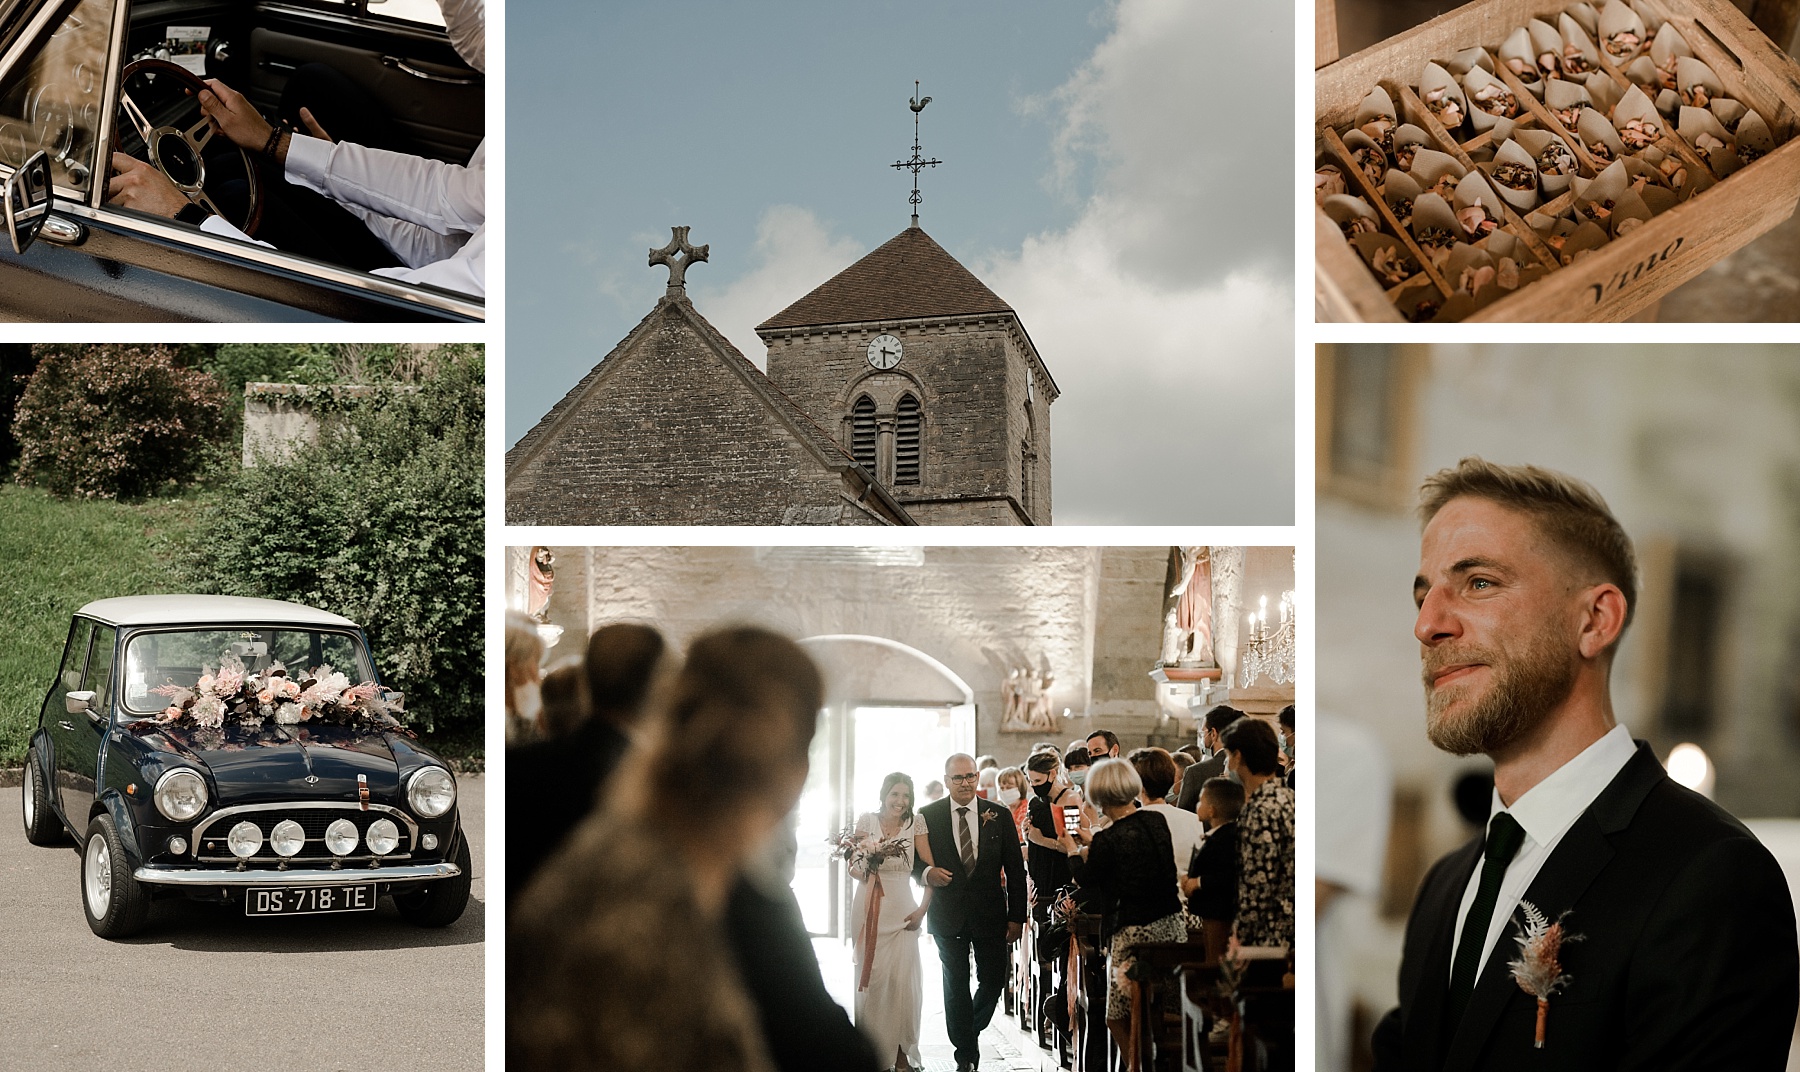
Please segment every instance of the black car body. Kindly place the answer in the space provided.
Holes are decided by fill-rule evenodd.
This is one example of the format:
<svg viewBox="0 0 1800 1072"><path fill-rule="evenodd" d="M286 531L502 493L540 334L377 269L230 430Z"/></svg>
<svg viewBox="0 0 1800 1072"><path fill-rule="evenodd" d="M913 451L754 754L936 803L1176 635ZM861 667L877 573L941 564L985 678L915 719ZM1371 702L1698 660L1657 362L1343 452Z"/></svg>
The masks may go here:
<svg viewBox="0 0 1800 1072"><path fill-rule="evenodd" d="M194 226L104 204L110 154L131 131L119 118L121 73L133 59L166 58L190 36L194 53L174 56L198 76L219 78L272 115L289 73L306 63L327 63L366 88L424 151L453 163L466 163L484 134L483 77L460 60L441 26L380 13L404 0L256 2L230 0L0 0L0 181L8 178L38 150L50 154L55 200L36 241L17 253L0 233L0 320L83 321L475 321L485 317L483 300L433 287L411 284L208 233Z"/></svg>
<svg viewBox="0 0 1800 1072"><path fill-rule="evenodd" d="M230 720L213 729L162 719L164 695L212 672L197 659L153 654L222 639L266 667L283 652L295 666L335 660L377 689L363 632L347 619L296 604L230 597L148 596L98 600L79 609L72 622L61 666L29 743L22 797L26 836L35 844L52 844L72 836L82 857L82 899L89 925L102 937L123 937L142 927L153 897L184 896L239 905L248 916L371 910L381 896L392 895L403 917L422 926L443 926L459 917L470 894L470 860L448 767L395 723L375 728L322 723L251 725ZM282 824L295 834L276 848ZM379 852L386 831L392 831L393 846Z"/></svg>

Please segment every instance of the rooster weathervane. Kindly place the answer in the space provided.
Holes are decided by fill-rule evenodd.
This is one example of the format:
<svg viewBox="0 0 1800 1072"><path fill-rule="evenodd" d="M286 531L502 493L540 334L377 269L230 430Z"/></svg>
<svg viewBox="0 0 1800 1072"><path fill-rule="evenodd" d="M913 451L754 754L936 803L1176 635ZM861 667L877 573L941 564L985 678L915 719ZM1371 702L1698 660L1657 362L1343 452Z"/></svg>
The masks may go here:
<svg viewBox="0 0 1800 1072"><path fill-rule="evenodd" d="M924 167L936 167L942 161L935 159L925 160L922 155L919 134L919 114L932 99L929 95L921 97L918 92L920 83L915 79L915 94L909 101L909 106L915 117L915 139L910 160L898 161L891 166L896 169L911 170L913 177L913 184L908 203L912 206L911 226L916 228L918 224L918 206L922 200L918 187L918 174Z"/></svg>

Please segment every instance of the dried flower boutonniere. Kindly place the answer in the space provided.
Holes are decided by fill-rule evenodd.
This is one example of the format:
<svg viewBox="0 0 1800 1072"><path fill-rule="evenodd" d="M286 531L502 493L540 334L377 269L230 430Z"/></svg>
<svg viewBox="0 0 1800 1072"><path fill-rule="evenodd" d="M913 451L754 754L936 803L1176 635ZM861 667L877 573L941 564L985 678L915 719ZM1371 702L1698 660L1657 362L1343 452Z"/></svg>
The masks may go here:
<svg viewBox="0 0 1800 1072"><path fill-rule="evenodd" d="M1567 933L1562 923L1565 912L1553 922L1530 902L1520 901L1520 908L1525 916L1523 931L1516 939L1520 949L1520 956L1508 965L1519 988L1537 999L1537 1011L1534 1048L1544 1048L1549 997L1567 986L1572 978L1562 971L1559 956L1562 943L1580 940L1581 936Z"/></svg>
<svg viewBox="0 0 1800 1072"><path fill-rule="evenodd" d="M996 813L993 811L983 809L980 814L980 823L983 828L990 822L994 820Z"/></svg>

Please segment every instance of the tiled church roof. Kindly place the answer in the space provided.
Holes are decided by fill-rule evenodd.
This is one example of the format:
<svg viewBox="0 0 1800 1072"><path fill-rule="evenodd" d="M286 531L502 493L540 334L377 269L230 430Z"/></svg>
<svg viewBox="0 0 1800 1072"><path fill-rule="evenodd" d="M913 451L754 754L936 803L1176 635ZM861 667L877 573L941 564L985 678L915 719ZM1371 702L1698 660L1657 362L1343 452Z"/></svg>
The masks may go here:
<svg viewBox="0 0 1800 1072"><path fill-rule="evenodd" d="M757 327L758 331L804 326L990 313L1011 313L1011 308L920 228L910 227Z"/></svg>

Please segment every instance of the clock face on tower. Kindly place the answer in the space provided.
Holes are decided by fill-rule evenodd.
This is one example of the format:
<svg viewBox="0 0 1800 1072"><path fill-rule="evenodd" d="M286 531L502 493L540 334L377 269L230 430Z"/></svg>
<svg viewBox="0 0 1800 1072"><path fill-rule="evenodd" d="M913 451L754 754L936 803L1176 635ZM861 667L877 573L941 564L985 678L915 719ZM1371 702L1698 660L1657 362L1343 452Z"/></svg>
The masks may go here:
<svg viewBox="0 0 1800 1072"><path fill-rule="evenodd" d="M902 351L902 345L898 339L889 334L881 334L871 341L867 349L867 360L872 367L882 370L892 369L899 362Z"/></svg>

